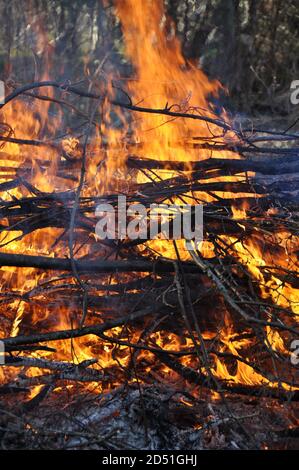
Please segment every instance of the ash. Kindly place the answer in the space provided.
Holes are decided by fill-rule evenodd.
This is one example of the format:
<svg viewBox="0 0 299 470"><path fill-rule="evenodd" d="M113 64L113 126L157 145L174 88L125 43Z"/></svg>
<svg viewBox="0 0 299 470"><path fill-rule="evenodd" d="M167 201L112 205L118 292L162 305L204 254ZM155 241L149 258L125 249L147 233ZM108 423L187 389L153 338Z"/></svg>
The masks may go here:
<svg viewBox="0 0 299 470"><path fill-rule="evenodd" d="M216 401L207 396L200 399L194 399L189 393L151 385L152 386L135 386L122 386L109 393L98 395L82 393L70 394L63 390L50 396L39 403L30 401L30 406L19 405L11 399L1 402L0 417L0 440L2 449L75 449L120 450L130 449L159 450L243 449L298 448L298 428L294 427L298 413L298 406L290 403L280 404L274 401L251 399L244 401L244 397L236 397L228 402Z"/></svg>

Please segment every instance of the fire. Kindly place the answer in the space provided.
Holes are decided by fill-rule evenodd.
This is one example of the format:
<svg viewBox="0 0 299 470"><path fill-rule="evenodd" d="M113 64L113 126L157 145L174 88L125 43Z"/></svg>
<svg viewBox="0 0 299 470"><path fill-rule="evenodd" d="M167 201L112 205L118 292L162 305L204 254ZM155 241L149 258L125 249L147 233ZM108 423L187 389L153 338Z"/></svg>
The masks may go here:
<svg viewBox="0 0 299 470"><path fill-rule="evenodd" d="M180 41L176 38L174 27L164 15L162 2L157 2L125 0L117 2L117 13L120 19L123 30L127 57L131 60L134 65L136 78L128 81L128 89L135 102L145 107L160 109L166 108L182 112L201 114L204 109L207 116L214 117L213 107L209 103L209 98L218 94L220 83L216 81L210 81L203 72L190 63L186 62L182 55ZM190 122L173 119L148 113L143 115L141 120L134 123L134 136L139 145L138 153L145 157L163 160L188 162L198 159L197 151L184 145L185 141L197 136L203 137L210 137L213 131L218 132L213 124L210 130L205 122L198 121ZM209 151L202 153L202 158L209 158Z"/></svg>
<svg viewBox="0 0 299 470"><path fill-rule="evenodd" d="M211 81L195 64L186 61L182 54L180 42L176 36L174 26L164 14L162 1L155 2L136 0L117 1L116 7L121 23L125 41L126 55L134 65L134 78L128 80L127 85L128 91L134 102L146 108L164 109L197 115L204 115L213 119L218 117L211 99L218 96L221 85L217 80ZM214 135L218 136L217 143L224 142L224 138L219 135L219 129L216 125L202 121L183 120L144 112L141 119L131 122L134 131L132 144L127 146L127 152L134 152L137 144L140 157L159 160L185 162L187 167L192 168L191 162L209 158L212 153L208 150L198 151L187 143L196 137L204 141ZM164 257L176 259L176 252L172 243L151 241L146 245ZM136 181L143 183L151 180L158 181L165 180L176 175L176 173L166 169L147 175L140 171ZM178 241L177 245L182 261L190 258L183 241ZM235 152L220 152L214 151L212 156L223 158L240 158ZM209 201L214 199L203 191L192 194L200 200ZM172 198L171 202L178 205L188 201L189 192L184 197ZM226 138L235 142L236 136L228 131ZM226 120L226 114L223 109L221 116ZM235 181L242 177L237 176L230 180ZM215 182L222 179L215 177Z"/></svg>
<svg viewBox="0 0 299 470"><path fill-rule="evenodd" d="M164 14L162 1L134 0L117 0L116 11L122 26L126 55L133 65L133 77L124 80L118 76L119 88L125 87L134 104L151 109L168 110L216 119L220 117L229 125L228 117L224 110L217 111L215 103L222 85L216 80L211 81L195 64L185 61L173 24ZM185 162L187 168L192 171L192 162L209 159L212 152L208 149L198 149L190 144L196 139L200 142L213 138L215 143L238 142L235 134L228 130L224 136L217 125L203 120L182 119L146 112L128 118L121 110L114 111L120 124L116 129L112 124L110 99L116 91L109 81L105 90L105 99L102 104L103 118L87 146L86 155L86 172L82 193L83 197L96 196L125 190L131 183L126 167L127 157L137 150L140 157L169 162ZM0 155L2 166L16 171L38 191L49 194L76 189L77 181L62 179L58 172L62 159L75 161L79 172L83 145L77 137L71 136L63 138L60 145L28 145L6 142ZM299 315L299 291L287 282L282 282L274 272L264 274L276 255L276 266L291 267L298 273L296 254L298 238L290 241L290 233L279 233L274 236L280 239L281 252L275 253L264 249L258 236L249 235L243 243L233 236L220 236L220 243L234 244L234 255L259 284L262 298L272 300L275 305L290 308ZM139 343L140 332L115 328L108 334L115 342L102 340L100 348L93 335L49 343L57 352L41 351L30 353L32 358L51 358L76 364L89 359L96 359L95 370L126 368L132 359L132 351L126 342ZM38 328L60 330L78 326L80 311L76 300L65 298L62 302L55 298L55 289L53 288L53 304L47 306L37 294L32 308L23 298L16 298L9 304L10 326L2 329L0 337L13 336ZM57 108L54 115L50 102L35 100L32 107L20 100L11 102L4 109L0 120L10 125L13 136L23 140L40 139L46 135L48 144L55 144L53 138L62 124L62 112ZM16 226L13 230L1 230L1 252L18 253L63 257L69 256L67 238L61 228L42 229L26 234ZM55 279L55 274L43 273L30 268L22 269L1 267L1 290L9 288L20 295L33 291L44 282L54 287L65 280ZM238 360L235 373L230 371L224 360L215 356L212 371L217 378L243 385L271 384L271 382L247 363ZM149 334L149 343L168 351L192 350L194 343L186 332L181 336L161 330ZM219 335L220 352L228 352L242 360L240 351L251 346L251 339L236 340L236 334L224 310L225 323ZM165 169L146 174L138 170L135 183L157 182L169 179L179 174L166 165ZM177 256L172 242L156 240L146 243L146 247L157 255L174 260ZM278 331L266 326L264 339L276 353L289 354L286 345ZM231 205L231 217L245 232L248 206ZM207 202L216 200L217 192L212 195L202 191L190 192L179 198L173 198L168 202L180 204L191 196ZM8 202L30 196L30 188L23 185L8 191L1 196ZM213 243L205 239L198 248L204 258L208 260L216 256ZM138 353L138 359L146 362L146 372L154 366L155 357L152 352L144 350ZM241 158L236 152L215 150L212 158ZM243 182L245 177L242 173L234 176L216 177L212 181ZM182 260L191 258L184 248L184 240L176 244ZM84 243L79 250L80 257L92 253L93 246ZM188 366L196 364L194 357L186 356L180 359L181 364ZM220 197L241 199L244 194L218 193ZM100 312L96 320L88 317L88 322L104 322L105 312ZM26 371L29 376L39 375L43 369L31 368ZM107 388L120 383L116 371ZM105 295L99 286L90 291L99 297ZM214 334L206 330L202 335L207 342ZM111 277L102 281L112 285L119 281ZM160 371L171 375L170 369L164 364ZM1 171L1 182L8 181L6 172ZM71 275L67 280L69 285L76 285ZM97 385L97 391L103 391L105 386ZM16 369L6 374L17 374ZM47 94L53 93L49 87ZM131 376L130 381L138 380ZM246 177L254 176L250 172Z"/></svg>

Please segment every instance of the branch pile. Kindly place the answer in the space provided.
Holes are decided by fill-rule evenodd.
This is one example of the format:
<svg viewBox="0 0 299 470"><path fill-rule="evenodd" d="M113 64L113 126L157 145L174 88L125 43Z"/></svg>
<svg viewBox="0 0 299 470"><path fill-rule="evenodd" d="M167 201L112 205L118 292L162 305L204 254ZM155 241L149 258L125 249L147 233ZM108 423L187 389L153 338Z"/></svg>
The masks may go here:
<svg viewBox="0 0 299 470"><path fill-rule="evenodd" d="M124 101L111 100L111 106L128 114L153 113L175 119L199 120L218 128L220 134L208 138L194 138L184 145L198 149L199 159L194 162L166 161L138 156L138 147L127 153L121 171L132 180L126 193L128 203L153 204L178 199L186 203L204 205L204 236L210 248L210 256L195 249L188 258L183 258L179 242L169 242L175 255L171 259L158 252L145 240L95 241L96 205L104 201L116 206L118 193L110 188L106 193L89 195L84 192L92 127L98 127L96 111L85 119L85 129L75 156L65 151L60 141L24 139L14 134L12 123L3 122L1 126L1 160L13 162L13 155L8 155L7 144L16 144L27 154L21 165L1 165L0 206L2 236L0 258L2 285L0 296L1 334L4 343L7 375L0 394L23 392L37 385L45 387L40 399L57 387L74 382L95 383L102 387L136 381L149 384L157 381L164 384L177 377L204 390L216 391L224 401L229 394L294 401L299 401L298 367L291 362L291 342L298 338L299 286L298 276L299 186L298 135L290 130L279 132L235 127L222 119L176 108L152 109L134 105L128 97ZM52 105L71 108L75 115L84 119L85 114L71 103L70 96L94 101L98 107L106 98L73 86L50 81L30 84L14 90L7 98L4 107L15 100L49 100ZM55 175L72 185L69 190L43 191L31 179L32 169L28 154L40 151L34 161L42 175L47 175L52 163L46 150L51 149L60 155ZM64 341L75 349L73 360L81 347L89 348L90 357L80 361L62 360ZM34 235L41 232L46 234L54 230L58 237L47 250L33 245ZM22 289L14 288L14 279L23 272L30 282L35 278L39 281L25 283ZM55 98L38 94L43 87L56 89L63 97ZM14 243L25 245L29 239L28 252L14 250ZM200 160L201 150L210 151L211 158ZM145 182L137 183L136 175L143 173ZM63 312L65 323L58 321L58 312ZM97 162L98 167L105 167L105 157ZM17 324L17 334L12 334L12 323ZM16 322L21 304L22 320ZM111 360L103 361L108 350ZM178 338L179 346L168 339ZM38 369L39 375L26 373ZM173 375L163 374L166 367ZM219 363L226 372L220 374Z"/></svg>

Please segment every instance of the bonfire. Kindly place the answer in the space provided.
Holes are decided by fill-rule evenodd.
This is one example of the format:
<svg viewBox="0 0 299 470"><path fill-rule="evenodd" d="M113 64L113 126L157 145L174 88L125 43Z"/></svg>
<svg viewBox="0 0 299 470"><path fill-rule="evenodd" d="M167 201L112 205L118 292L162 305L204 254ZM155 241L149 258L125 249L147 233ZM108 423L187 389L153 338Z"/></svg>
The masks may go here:
<svg viewBox="0 0 299 470"><path fill-rule="evenodd" d="M55 81L49 69L39 82L6 85L6 96L1 108L0 198L1 224L0 272L1 404L0 424L4 448L185 449L225 448L229 449L280 448L282 439L298 435L298 384L299 246L299 172L297 134L245 126L219 105L223 87L184 57L171 19L164 13L162 1L116 0L115 14L121 24L125 55L132 65L132 74L124 78L115 70L92 81L87 77L81 84ZM202 239L173 236L174 218L162 212L156 214L158 233L154 238L137 232L149 226L152 207L189 207L192 233L197 206L202 209ZM72 113L80 119L82 114L79 104L89 102L87 124L76 133L64 128L64 113ZM136 238L119 231L122 214L135 226ZM111 221L106 207L114 211L114 234L100 235Z"/></svg>

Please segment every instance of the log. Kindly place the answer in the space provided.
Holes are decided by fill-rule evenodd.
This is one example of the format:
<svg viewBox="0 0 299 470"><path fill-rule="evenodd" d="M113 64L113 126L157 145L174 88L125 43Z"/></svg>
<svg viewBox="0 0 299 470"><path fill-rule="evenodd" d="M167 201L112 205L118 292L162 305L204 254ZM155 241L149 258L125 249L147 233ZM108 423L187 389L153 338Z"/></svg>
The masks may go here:
<svg viewBox="0 0 299 470"><path fill-rule="evenodd" d="M112 260L92 260L84 258L85 259L76 259L75 261L78 272L83 273L102 273L125 272L145 272L168 273L174 272L174 267L172 262L156 261L149 261L138 259L110 261ZM38 269L64 271L72 271L71 260L62 258L53 258L42 256L23 255L19 254L0 252L0 266L29 267ZM201 270L193 264L185 262L184 265L184 269L186 273L197 273Z"/></svg>
<svg viewBox="0 0 299 470"><path fill-rule="evenodd" d="M143 169L163 169L167 170L191 172L217 170L223 170L227 169L233 173L239 173L251 171L261 173L267 175L275 175L299 173L299 163L297 151L294 155L288 156L282 155L280 159L274 159L270 157L261 161L250 159L233 159L211 158L199 161L183 162L161 160L157 160L146 158L139 158L133 155L128 155L127 163L130 168Z"/></svg>

